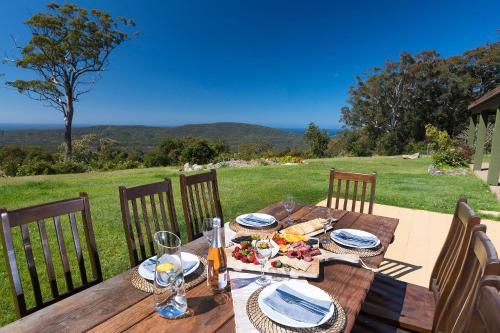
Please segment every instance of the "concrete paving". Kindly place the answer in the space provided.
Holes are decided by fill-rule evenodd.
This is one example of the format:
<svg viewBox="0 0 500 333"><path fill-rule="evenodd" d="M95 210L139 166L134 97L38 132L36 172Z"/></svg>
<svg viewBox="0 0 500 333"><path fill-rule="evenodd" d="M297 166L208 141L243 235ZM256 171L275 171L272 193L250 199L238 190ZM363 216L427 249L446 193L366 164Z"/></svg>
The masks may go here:
<svg viewBox="0 0 500 333"><path fill-rule="evenodd" d="M389 247L386 253L386 260L382 263L383 273L390 275L400 280L411 283L423 286L428 287L430 276L436 260L447 235L452 219L452 214L447 214L385 205L375 204L373 214L383 216L391 217L399 219L399 224L396 230L394 242ZM494 244L500 251L500 221L484 220L481 222L487 226L487 234ZM317 204L322 206L326 206L326 200Z"/></svg>
<svg viewBox="0 0 500 333"><path fill-rule="evenodd" d="M483 161L481 170L479 170L473 171L475 176L479 178L486 183L487 182L489 163ZM499 182L497 185L489 185L490 190L496 195L498 201L499 200L500 202L500 187L498 184L500 184L500 180L499 178ZM471 169L473 166L472 164Z"/></svg>

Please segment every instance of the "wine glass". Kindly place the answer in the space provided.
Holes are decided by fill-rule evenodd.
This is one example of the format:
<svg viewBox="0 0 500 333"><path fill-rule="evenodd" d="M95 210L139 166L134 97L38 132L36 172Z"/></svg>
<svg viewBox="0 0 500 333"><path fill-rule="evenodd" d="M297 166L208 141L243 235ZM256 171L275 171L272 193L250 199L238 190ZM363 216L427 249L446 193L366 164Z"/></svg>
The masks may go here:
<svg viewBox="0 0 500 333"><path fill-rule="evenodd" d="M214 218L208 217L207 217L203 219L202 226L202 232L204 236L207 240L209 245L210 245L212 241L212 237L213 229Z"/></svg>
<svg viewBox="0 0 500 333"><path fill-rule="evenodd" d="M329 225L332 225L336 220L333 216L333 209L329 208L327 208L327 219L322 219L321 221L322 227L323 225L324 236L322 240L320 242L323 244L328 244L332 243L332 240L328 237L327 236L327 232L326 234Z"/></svg>
<svg viewBox="0 0 500 333"><path fill-rule="evenodd" d="M293 220L291 220L290 216L294 208L295 204L295 198L294 200L293 196L287 196L283 203L284 207L288 214L288 217L287 224L290 225L294 224Z"/></svg>
<svg viewBox="0 0 500 333"><path fill-rule="evenodd" d="M272 255L272 246L269 240L260 240L255 243L256 250L255 255L261 266L261 273L260 277L256 281L256 283L263 286L271 283L271 278L264 273L264 268L267 263Z"/></svg>

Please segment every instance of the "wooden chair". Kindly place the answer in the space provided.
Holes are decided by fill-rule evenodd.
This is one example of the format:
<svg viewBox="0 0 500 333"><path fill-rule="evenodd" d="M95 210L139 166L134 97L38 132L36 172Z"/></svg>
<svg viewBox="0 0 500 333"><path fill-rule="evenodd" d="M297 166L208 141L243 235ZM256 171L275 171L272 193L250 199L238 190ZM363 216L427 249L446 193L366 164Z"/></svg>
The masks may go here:
<svg viewBox="0 0 500 333"><path fill-rule="evenodd" d="M185 218L189 241L191 241L203 235L201 230L203 219L207 217L220 217L222 224L224 220L219 195L216 171L212 168L209 172L187 176L183 174L180 175L180 185L183 210Z"/></svg>
<svg viewBox="0 0 500 333"><path fill-rule="evenodd" d="M466 259L462 267L461 271L450 295L437 309L434 321L433 331L438 332L463 332L466 328L473 310L477 295L480 285L488 283L486 275L500 276L500 264L495 247L484 231L479 230L474 232L473 239L468 249ZM499 316L498 312L495 316Z"/></svg>
<svg viewBox="0 0 500 333"><path fill-rule="evenodd" d="M466 328L463 332L473 332L496 333L500 332L500 276L486 276L482 281L478 293L476 302Z"/></svg>
<svg viewBox="0 0 500 333"><path fill-rule="evenodd" d="M500 274L500 261L497 255L496 250L484 231L485 229L483 225L475 226L472 238L468 245L465 260L461 266L460 273L454 284L449 296L445 300L442 296L440 300L433 317L432 330L427 330L434 332L452 333L457 332L469 332L466 328L471 327L471 320L478 291L481 286L489 285L492 278L497 279ZM371 327L384 326L383 332L394 332L407 328L402 328L376 317L367 316L372 323ZM415 311L424 314L425 310L414 305ZM357 325L362 327L365 323L361 322ZM416 331L422 331L418 326ZM480 332L473 329L471 332ZM426 319L423 315L421 319ZM476 320L472 324L477 324ZM498 316L498 312L494 315Z"/></svg>
<svg viewBox="0 0 500 333"><path fill-rule="evenodd" d="M368 214L372 214L375 195L377 173L368 174L344 172L340 172L332 168L330 172L327 205L328 208L332 208L333 195L334 195L335 180L337 180L337 184L335 194L335 209L339 209L339 205L341 194L343 199L343 210L347 210L350 191L350 183L354 181L352 197L351 211L356 211L356 202L358 198L358 183L361 183L362 188L361 191L360 213L364 213L364 205L366 200L367 188L369 184L369 201ZM342 195L342 181L345 181L344 194Z"/></svg>
<svg viewBox="0 0 500 333"><path fill-rule="evenodd" d="M165 181L128 188L124 186L119 186L119 191L123 223L129 254L130 263L132 267L137 265L146 259L155 254L154 242L153 237L154 233L161 230L171 231L180 237L180 233L174 204L171 180L165 177ZM138 203L139 201L142 218L139 215Z"/></svg>
<svg viewBox="0 0 500 333"><path fill-rule="evenodd" d="M471 241L474 230L486 230L485 226L479 225L480 219L467 204L466 199L460 199L457 203L449 232L433 270L428 289L423 287L395 280L389 277L378 274L375 279L363 305L362 312L400 327L422 332L429 332L432 328L434 315L441 305L449 296L456 280L461 273L462 267L465 260L468 247Z"/></svg>
<svg viewBox="0 0 500 333"><path fill-rule="evenodd" d="M18 318L23 317L102 281L102 273L93 230L88 197L86 193L80 193L80 197L9 211L5 209L0 209L2 223L1 238L4 255L16 311ZM17 261L12 229L19 227L22 238L22 242L30 276L36 305L28 309L21 280L20 272ZM50 287L52 298L48 300L43 299L34 253L36 254L35 243L31 243L29 227L29 223L37 223L39 236ZM47 219L53 220L57 242L66 284L67 292L61 293L57 282L54 261L51 253L46 224ZM81 285L77 286L72 277L70 263L65 240L61 218L68 216L72 237L80 274ZM87 269L85 263L82 243L80 239L76 213L81 213L81 217L87 250L89 255L92 279L87 278Z"/></svg>

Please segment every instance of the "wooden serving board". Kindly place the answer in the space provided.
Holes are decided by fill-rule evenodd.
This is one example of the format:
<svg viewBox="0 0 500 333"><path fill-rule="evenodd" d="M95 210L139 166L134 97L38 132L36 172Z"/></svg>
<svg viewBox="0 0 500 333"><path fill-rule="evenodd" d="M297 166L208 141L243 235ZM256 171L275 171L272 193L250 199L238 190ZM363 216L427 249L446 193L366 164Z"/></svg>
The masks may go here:
<svg viewBox="0 0 500 333"><path fill-rule="evenodd" d="M264 272L269 273L285 275L289 276L293 278L318 278L320 273L320 256L313 257L313 261L310 262L311 264L307 271L298 270L293 268L286 267L278 268L273 268L270 262L279 259L282 255L278 254L269 261L264 267ZM228 268L237 271L251 271L260 273L261 269L261 265L256 265L252 263L245 263L237 259L232 256L232 252L237 245L226 248L225 251L226 251L227 263Z"/></svg>

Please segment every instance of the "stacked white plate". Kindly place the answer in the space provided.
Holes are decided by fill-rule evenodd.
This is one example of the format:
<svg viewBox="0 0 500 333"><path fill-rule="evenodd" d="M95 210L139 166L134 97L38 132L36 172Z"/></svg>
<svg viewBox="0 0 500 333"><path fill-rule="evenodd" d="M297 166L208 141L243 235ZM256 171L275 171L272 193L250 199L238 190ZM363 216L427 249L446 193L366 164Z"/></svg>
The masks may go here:
<svg viewBox="0 0 500 333"><path fill-rule="evenodd" d="M265 227L273 225L276 221L276 219L272 216L268 214L258 213L251 213L247 214L244 214L237 217L236 220L237 223L243 226L250 227L258 228L259 227ZM251 215L258 219L262 219L263 222L250 222L245 219Z"/></svg>
<svg viewBox="0 0 500 333"><path fill-rule="evenodd" d="M147 259L140 264L138 271L140 275L144 278L148 280L154 280L155 269L156 263L156 256L154 256L148 259ZM192 267L188 271L184 273L184 276L187 276L193 273L198 268L200 264L200 260L196 255L189 253L185 252L181 252L181 255L183 267Z"/></svg>
<svg viewBox="0 0 500 333"><path fill-rule="evenodd" d="M379 246L380 244L380 240L378 237L371 233L362 230L354 229L337 229L331 233L331 239L337 243L344 246L362 249L366 249L375 248ZM336 234L343 231L347 232L355 236L364 237L371 237L377 240L375 245L360 245L354 246L343 241L340 237L336 237Z"/></svg>

